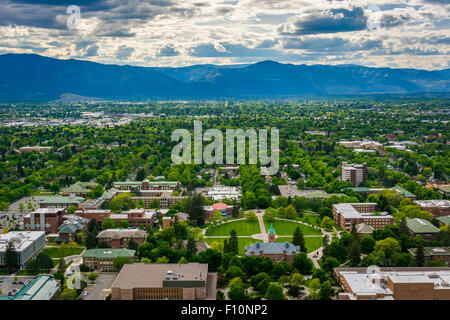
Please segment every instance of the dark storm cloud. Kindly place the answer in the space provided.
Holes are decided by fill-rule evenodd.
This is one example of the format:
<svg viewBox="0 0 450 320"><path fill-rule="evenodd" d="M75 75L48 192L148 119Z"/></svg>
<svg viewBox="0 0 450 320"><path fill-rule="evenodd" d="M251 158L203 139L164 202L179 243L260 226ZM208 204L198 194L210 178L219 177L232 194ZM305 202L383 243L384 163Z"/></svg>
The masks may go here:
<svg viewBox="0 0 450 320"><path fill-rule="evenodd" d="M95 17L105 23L109 21L122 21L125 25L127 20L139 20L143 22L163 14L178 14L183 16L187 16L191 15L195 12L195 8L179 8L175 2L167 0L100 0L96 1L92 0L61 0L57 1L53 0L2 0L0 7L0 25L28 26L51 29L66 29L67 8L71 5L76 5L80 7L81 14L81 18L88 18ZM105 35L120 36L134 36L122 28L122 30L104 33Z"/></svg>
<svg viewBox="0 0 450 320"><path fill-rule="evenodd" d="M364 14L364 10L360 7L356 7L351 9L343 9L343 8L318 11L309 13L309 14L292 18L289 22L282 25L278 28L278 32L282 34L301 35L315 34L344 32L364 30L367 25L367 18Z"/></svg>

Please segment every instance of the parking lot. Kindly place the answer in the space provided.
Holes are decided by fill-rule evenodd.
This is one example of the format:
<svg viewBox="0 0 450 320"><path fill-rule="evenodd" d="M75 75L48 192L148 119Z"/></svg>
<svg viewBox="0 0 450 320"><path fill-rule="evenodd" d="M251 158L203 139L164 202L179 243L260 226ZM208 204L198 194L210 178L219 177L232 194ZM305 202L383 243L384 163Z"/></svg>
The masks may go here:
<svg viewBox="0 0 450 320"><path fill-rule="evenodd" d="M118 275L118 273L99 273L94 285L88 281L88 286L84 289L88 294L84 298L84 300L105 300L105 298L110 292L111 287Z"/></svg>
<svg viewBox="0 0 450 320"><path fill-rule="evenodd" d="M10 295L14 292L16 292L20 290L24 285L27 281L34 279L34 277L32 276L19 276L17 280L14 280L14 277L10 276L0 276L0 287L2 291L2 296L7 296L9 293Z"/></svg>

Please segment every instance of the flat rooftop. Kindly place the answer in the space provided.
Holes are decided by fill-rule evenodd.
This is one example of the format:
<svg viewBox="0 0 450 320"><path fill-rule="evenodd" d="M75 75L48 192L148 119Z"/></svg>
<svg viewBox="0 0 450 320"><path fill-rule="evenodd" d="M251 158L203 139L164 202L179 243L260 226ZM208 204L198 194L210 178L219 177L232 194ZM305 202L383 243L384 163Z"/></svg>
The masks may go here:
<svg viewBox="0 0 450 320"><path fill-rule="evenodd" d="M45 231L11 231L5 234L0 234L0 251L5 251L9 241L14 241L14 246L16 251L22 251L29 246L33 244L36 240L44 235L45 238Z"/></svg>
<svg viewBox="0 0 450 320"><path fill-rule="evenodd" d="M435 289L450 289L449 283L450 279L450 268L435 268L431 267L419 268L379 268L379 272L372 273L367 270L367 268L335 268L335 270L347 283L353 293L357 295L373 295L378 294L391 295L393 294L386 284L388 278L395 283L433 283Z"/></svg>
<svg viewBox="0 0 450 320"><path fill-rule="evenodd" d="M130 289L135 288L163 288L163 282L168 274L174 276L178 276L178 280L172 280L175 281L206 281L208 273L208 265L206 264L195 263L181 264L153 264L136 263L132 264L125 264L119 274L112 286L112 288Z"/></svg>
<svg viewBox="0 0 450 320"><path fill-rule="evenodd" d="M432 207L449 208L450 206L450 200L421 200L419 201L413 201L420 206L425 208L428 207Z"/></svg>

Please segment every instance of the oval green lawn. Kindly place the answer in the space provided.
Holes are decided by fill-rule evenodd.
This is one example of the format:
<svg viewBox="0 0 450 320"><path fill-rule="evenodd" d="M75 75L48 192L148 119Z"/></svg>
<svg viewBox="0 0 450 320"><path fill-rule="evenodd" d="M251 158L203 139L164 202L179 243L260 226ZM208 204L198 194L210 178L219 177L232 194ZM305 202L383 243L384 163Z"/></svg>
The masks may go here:
<svg viewBox="0 0 450 320"><path fill-rule="evenodd" d="M293 222L289 221L275 219L273 222L264 221L265 227L267 233L272 223L274 230L275 228L275 234L281 236L292 236L296 228L299 227L301 231L302 231L304 235L322 235L321 231L300 223Z"/></svg>
<svg viewBox="0 0 450 320"><path fill-rule="evenodd" d="M234 229L237 233L238 236L252 236L250 235L261 233L258 221L253 222L249 222L246 220L237 220L239 221L234 221L221 224L217 228L213 229L209 227L204 235L209 236L226 236L224 237L230 236L230 232Z"/></svg>

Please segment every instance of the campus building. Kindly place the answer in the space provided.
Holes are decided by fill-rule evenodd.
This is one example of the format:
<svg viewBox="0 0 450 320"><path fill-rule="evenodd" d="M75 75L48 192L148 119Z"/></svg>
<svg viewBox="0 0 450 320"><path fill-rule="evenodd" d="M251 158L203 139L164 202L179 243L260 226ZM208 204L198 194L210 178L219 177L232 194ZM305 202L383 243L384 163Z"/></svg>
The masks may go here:
<svg viewBox="0 0 450 320"><path fill-rule="evenodd" d="M152 226L156 221L156 211L147 209L132 209L119 214L114 214L110 215L111 220L112 219L119 225L122 220L126 220L130 223L131 227L136 228L143 226L146 230L149 225Z"/></svg>
<svg viewBox="0 0 450 320"><path fill-rule="evenodd" d="M34 279L25 283L24 287L23 287L15 294L11 296L0 296L0 301L3 300L53 300L58 296L59 292L59 286L58 281L49 275L39 275Z"/></svg>
<svg viewBox="0 0 450 320"><path fill-rule="evenodd" d="M208 272L208 265L198 263L176 264L149 264L137 263L133 264L125 264L111 287L112 300L187 300L208 299L215 300L216 296L216 274Z"/></svg>
<svg viewBox="0 0 450 320"><path fill-rule="evenodd" d="M103 210L101 209L79 209L74 212L75 215L78 216L82 217L86 219L93 220L99 225L101 225L101 224L105 219L110 217L112 213L112 211L108 209Z"/></svg>
<svg viewBox="0 0 450 320"><path fill-rule="evenodd" d="M450 200L422 200L418 201L414 201L415 204L420 206L423 210L427 211L433 214L434 218L435 217L447 216L450 215Z"/></svg>
<svg viewBox="0 0 450 320"><path fill-rule="evenodd" d="M406 223L409 233L410 237L415 237L419 234L423 239L428 240L433 239L440 230L440 229L435 226L430 222L424 219L414 218L410 218L412 219L406 219Z"/></svg>
<svg viewBox="0 0 450 320"><path fill-rule="evenodd" d="M367 168L366 163L362 164L350 164L346 162L342 162L341 165L340 176L340 180L343 181L347 181L351 182L354 187L358 187L366 184L367 176Z"/></svg>
<svg viewBox="0 0 450 320"><path fill-rule="evenodd" d="M340 228L350 230L354 222L357 225L363 223L376 229L383 229L388 225L392 225L394 222L394 218L390 215L385 212L379 214L375 214L377 203L340 203L338 204L333 204L332 209L334 220L337 226L342 227Z"/></svg>
<svg viewBox="0 0 450 320"><path fill-rule="evenodd" d="M80 204L84 201L84 197L74 197L54 196L50 196L42 199L41 199L39 204L41 209L42 208L67 208L71 206L74 206L78 208L79 204Z"/></svg>
<svg viewBox="0 0 450 320"><path fill-rule="evenodd" d="M450 300L450 268L431 267L365 268L359 267L357 268L335 268L334 273L335 277L347 293L339 293L339 300Z"/></svg>
<svg viewBox="0 0 450 320"><path fill-rule="evenodd" d="M28 261L36 256L40 251L44 249L45 245L45 232L41 231L11 231L5 234L0 234L0 266L4 266L5 264L4 258L5 252L9 243L12 242L17 255L17 263L19 267L23 267Z"/></svg>
<svg viewBox="0 0 450 320"><path fill-rule="evenodd" d="M216 203L210 206L205 206L203 207L205 214L205 219L208 220L212 218L214 213L214 211L219 211L221 214L223 218L227 218L232 215L233 206L230 206L224 203Z"/></svg>
<svg viewBox="0 0 450 320"><path fill-rule="evenodd" d="M151 204L152 201L156 199L159 203L161 208L169 208L179 202L183 202L186 197L182 196L174 196L173 197L172 192L164 192L159 196L141 196L131 197L131 200L135 202L137 206L142 200L142 202L145 208L149 208Z"/></svg>
<svg viewBox="0 0 450 320"><path fill-rule="evenodd" d="M225 199L229 199L239 201L241 197L241 192L239 188L232 186L224 186L216 185L216 186L205 188L203 188L201 194L208 198L209 199L215 201L219 201Z"/></svg>
<svg viewBox="0 0 450 320"><path fill-rule="evenodd" d="M76 234L82 232L80 233L85 233L90 220L79 216L73 215L66 215L64 223L59 226L58 231L58 238L55 240L58 242L67 242L76 240Z"/></svg>
<svg viewBox="0 0 450 320"><path fill-rule="evenodd" d="M425 263L427 265L432 261L438 260L440 259L444 261L449 265L450 265L450 247L424 247L424 251ZM416 256L417 248L411 248L407 251L414 257Z"/></svg>
<svg viewBox="0 0 450 320"><path fill-rule="evenodd" d="M72 197L86 197L91 190L95 188L96 185L97 187L97 183L89 182L76 182L76 183L66 188L63 188L62 191L63 196Z"/></svg>
<svg viewBox="0 0 450 320"><path fill-rule="evenodd" d="M175 190L181 188L181 183L177 181L154 181L145 180L141 181L133 181L117 182L113 182L113 187L120 190L131 190L129 191L136 190Z"/></svg>
<svg viewBox="0 0 450 320"><path fill-rule="evenodd" d="M128 257L134 262L135 250L127 249L114 249L108 248L106 249L94 249L86 250L82 257L82 263L89 268L96 271L103 272L114 272L114 260L118 257Z"/></svg>
<svg viewBox="0 0 450 320"><path fill-rule="evenodd" d="M57 233L59 227L63 222L63 218L66 213L66 208L39 208L33 212L26 215L23 219L24 230L35 231L44 231L47 233Z"/></svg>
<svg viewBox="0 0 450 320"><path fill-rule="evenodd" d="M146 236L146 232L143 230L129 228L131 229L107 229L100 232L97 236L98 242L103 242L107 244L112 248L128 248L128 244L131 238L139 245L145 242Z"/></svg>
<svg viewBox="0 0 450 320"><path fill-rule="evenodd" d="M292 265L294 256L300 252L300 246L296 246L288 242L275 242L276 235L272 224L268 232L268 243L258 242L245 247L245 256L256 256L267 257L271 259L275 264L281 261L285 261Z"/></svg>

